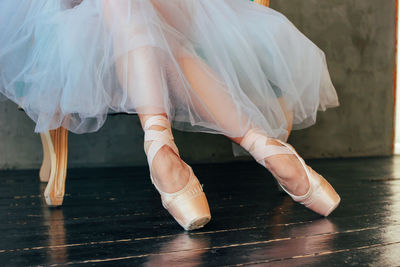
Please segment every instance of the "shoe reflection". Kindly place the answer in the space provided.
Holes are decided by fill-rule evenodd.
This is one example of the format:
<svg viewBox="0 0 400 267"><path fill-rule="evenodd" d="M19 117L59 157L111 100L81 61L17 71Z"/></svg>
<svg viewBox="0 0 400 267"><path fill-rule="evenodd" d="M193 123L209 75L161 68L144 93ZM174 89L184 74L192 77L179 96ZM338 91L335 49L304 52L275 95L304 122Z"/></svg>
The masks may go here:
<svg viewBox="0 0 400 267"><path fill-rule="evenodd" d="M259 259L268 254L273 259L282 259L282 261L274 262L275 266L305 266L315 264L321 265L320 259L315 259L315 257L311 257L316 251L323 252L332 251L334 248L335 235L330 234L338 231L337 226L327 218L319 218L315 220L295 223L291 223L288 217L288 213L282 212L291 210L295 204L290 197L285 197L281 204L276 207L271 217L271 224L275 225L272 232L272 239L286 239L278 242L272 242L267 246L256 253L252 256ZM293 213L289 211L289 214ZM285 238L290 237L290 239Z"/></svg>
<svg viewBox="0 0 400 267"><path fill-rule="evenodd" d="M49 208L42 196L41 204L43 217L43 225L47 226L48 232L48 244L49 248L46 249L47 257L47 264L60 264L68 262L68 253L66 245L66 232L64 224L64 217L62 208ZM45 182L40 184L40 188L43 197L43 194L46 186Z"/></svg>
<svg viewBox="0 0 400 267"><path fill-rule="evenodd" d="M203 255L207 250L203 249L209 247L210 241L208 237L200 235L192 235L187 232L185 232L175 236L168 240L165 240L160 246L159 251L147 257L147 262L143 265L148 266L200 266L204 265L203 259Z"/></svg>

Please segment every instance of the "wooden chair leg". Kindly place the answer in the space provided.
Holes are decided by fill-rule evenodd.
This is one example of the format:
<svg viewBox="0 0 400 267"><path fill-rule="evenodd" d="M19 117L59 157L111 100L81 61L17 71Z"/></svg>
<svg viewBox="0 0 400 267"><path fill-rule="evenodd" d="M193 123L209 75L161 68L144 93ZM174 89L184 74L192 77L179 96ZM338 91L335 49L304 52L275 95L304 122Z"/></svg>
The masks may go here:
<svg viewBox="0 0 400 267"><path fill-rule="evenodd" d="M43 182L48 182L50 178L52 168L54 170L55 170L56 160L56 158L53 145L49 131L48 131L44 133L40 133L43 151L43 159L39 173L40 181Z"/></svg>
<svg viewBox="0 0 400 267"><path fill-rule="evenodd" d="M67 169L68 141L68 130L62 127L45 133L41 133L41 137L43 148L43 160L39 175L41 181L49 181L44 192L44 196L47 204L50 206L61 206L63 202Z"/></svg>
<svg viewBox="0 0 400 267"><path fill-rule="evenodd" d="M255 0L253 1L257 3L265 6L269 6L270 2L270 0Z"/></svg>

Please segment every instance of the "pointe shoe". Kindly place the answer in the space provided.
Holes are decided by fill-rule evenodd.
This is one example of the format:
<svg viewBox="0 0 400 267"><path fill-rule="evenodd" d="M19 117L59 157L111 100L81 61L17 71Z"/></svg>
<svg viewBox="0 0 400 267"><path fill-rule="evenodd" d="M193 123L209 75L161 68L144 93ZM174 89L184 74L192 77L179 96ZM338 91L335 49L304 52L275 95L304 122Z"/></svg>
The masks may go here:
<svg viewBox="0 0 400 267"><path fill-rule="evenodd" d="M161 196L162 204L163 206L185 230L192 230L200 228L210 221L211 218L209 206L201 184L200 184L191 167L185 163L188 166L190 173L189 181L184 187L176 192L170 193L164 192L155 184L151 171L152 162L156 154L164 145L169 146L179 157L179 152L173 140L170 124L166 117L162 116L153 116L147 120L144 127L145 135L145 141L152 141L147 151L147 155L150 172L151 181ZM162 131L154 130L150 130L150 126L160 126L166 129Z"/></svg>
<svg viewBox="0 0 400 267"><path fill-rule="evenodd" d="M317 213L324 216L328 216L340 203L340 197L334 189L328 182L328 181L311 169L297 153L292 146L278 139L274 139L284 146L267 145L268 138L264 132L257 128L252 128L247 132L242 140L240 145L244 148L254 157L257 162L265 167L265 158L279 154L294 154L301 163L306 173L310 186L307 193L301 196L297 196L291 193L276 179L281 188L295 201L303 205Z"/></svg>

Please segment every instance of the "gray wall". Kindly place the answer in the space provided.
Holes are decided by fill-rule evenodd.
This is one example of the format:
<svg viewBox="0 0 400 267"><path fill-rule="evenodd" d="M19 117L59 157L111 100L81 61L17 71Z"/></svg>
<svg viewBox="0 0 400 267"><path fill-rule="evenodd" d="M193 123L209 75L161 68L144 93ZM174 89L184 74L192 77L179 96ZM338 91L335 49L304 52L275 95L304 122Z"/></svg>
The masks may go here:
<svg viewBox="0 0 400 267"><path fill-rule="evenodd" d="M393 74L395 58L395 0L272 0L271 7L283 13L307 36L325 51L333 82L337 89L341 106L319 114L317 124L311 128L294 132L289 140L304 158L367 156L390 155L392 151L393 103ZM69 134L69 167L94 166L129 166L147 164L142 145L143 134L136 116L114 116L108 118L102 129L95 133L78 135ZM34 124L22 111L18 111L16 104L9 102L0 102L0 169L10 169L40 168L42 154L39 134L33 134ZM189 163L230 161L243 159L233 158L231 151L231 143L223 137L214 135L175 132L176 141L183 157Z"/></svg>
<svg viewBox="0 0 400 267"><path fill-rule="evenodd" d="M337 157L389 155L392 153L393 105L395 54L395 30L396 0L272 0L272 7L283 13L326 53L328 64L333 82L337 89L341 106L336 109L321 113L315 126L305 130L299 131L293 134L291 141L305 157L311 158L322 157Z"/></svg>

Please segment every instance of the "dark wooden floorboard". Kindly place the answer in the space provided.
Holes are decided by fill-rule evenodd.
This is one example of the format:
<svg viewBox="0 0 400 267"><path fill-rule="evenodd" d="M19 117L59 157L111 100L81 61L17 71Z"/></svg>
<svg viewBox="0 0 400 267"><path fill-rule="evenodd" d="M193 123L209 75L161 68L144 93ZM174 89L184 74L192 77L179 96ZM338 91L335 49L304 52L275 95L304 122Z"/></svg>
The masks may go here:
<svg viewBox="0 0 400 267"><path fill-rule="evenodd" d="M340 207L326 219L293 202L288 196L278 192L271 176L265 169L253 162L218 164L194 165L193 169L203 185L210 204L212 220L205 228L185 233L161 205L160 198L150 181L147 167L121 168L73 169L68 171L66 194L63 208L47 208L41 196L46 185L39 183L38 170L0 171L0 266L73 265L121 265L196 266L200 265L217 266L238 266L243 265L266 266L335 266L352 265L399 266L400 252L400 157L382 158L338 159L309 161L310 165L326 177L343 197Z"/></svg>

